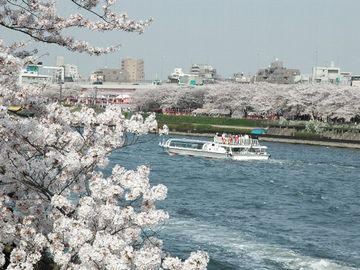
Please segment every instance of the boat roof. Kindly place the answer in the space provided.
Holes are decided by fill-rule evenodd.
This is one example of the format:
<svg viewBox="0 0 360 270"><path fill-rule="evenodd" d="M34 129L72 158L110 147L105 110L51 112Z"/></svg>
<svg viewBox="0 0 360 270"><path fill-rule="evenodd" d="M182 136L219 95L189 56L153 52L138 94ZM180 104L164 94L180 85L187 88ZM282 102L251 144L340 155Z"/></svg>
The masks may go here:
<svg viewBox="0 0 360 270"><path fill-rule="evenodd" d="M194 139L178 138L171 138L168 140L174 141L187 142L202 143L212 143L212 141L207 141Z"/></svg>
<svg viewBox="0 0 360 270"><path fill-rule="evenodd" d="M265 148L263 149L267 148L267 146L259 145L241 144L224 144L216 143L219 145L224 147L233 148Z"/></svg>
<svg viewBox="0 0 360 270"><path fill-rule="evenodd" d="M262 148L266 149L267 147L268 146L256 145L232 144L225 144L217 142L211 141L207 141L194 139L180 138L170 138L169 141L185 142L192 143L204 143L216 144L223 147L232 148L251 148L249 147L256 148Z"/></svg>

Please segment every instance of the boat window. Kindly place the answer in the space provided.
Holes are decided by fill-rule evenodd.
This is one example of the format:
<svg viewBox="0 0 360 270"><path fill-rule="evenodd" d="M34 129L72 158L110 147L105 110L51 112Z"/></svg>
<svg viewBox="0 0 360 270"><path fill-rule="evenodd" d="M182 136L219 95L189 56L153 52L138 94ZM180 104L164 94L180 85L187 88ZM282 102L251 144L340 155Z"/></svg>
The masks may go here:
<svg viewBox="0 0 360 270"><path fill-rule="evenodd" d="M182 141L171 141L170 144L170 146L175 147L183 148L198 149L202 149L204 143L200 142Z"/></svg>

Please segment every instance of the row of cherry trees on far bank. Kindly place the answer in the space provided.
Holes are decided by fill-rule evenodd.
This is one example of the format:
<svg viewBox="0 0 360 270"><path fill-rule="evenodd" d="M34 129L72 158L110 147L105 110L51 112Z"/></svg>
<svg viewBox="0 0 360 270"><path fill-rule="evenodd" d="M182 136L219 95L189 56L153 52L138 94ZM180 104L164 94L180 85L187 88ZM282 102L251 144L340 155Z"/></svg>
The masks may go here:
<svg viewBox="0 0 360 270"><path fill-rule="evenodd" d="M37 52L27 49L24 43L12 43L10 35L4 34L0 40L0 269L80 269L154 270L161 269L198 270L205 269L209 260L207 253L199 251L191 253L188 259L182 260L167 253L156 233L169 217L167 211L156 208L156 202L166 198L167 188L161 184L152 187L149 180L150 168L144 165L130 171L118 163L107 176L98 170L107 166L109 156L112 151L135 143L139 135L158 128L154 113L145 119L139 114L134 114L129 118L125 118L120 109L109 105L103 113L96 113L93 109L84 107L78 112L73 112L57 103L50 103L44 96L44 87L19 84L19 77L22 67L38 62ZM60 46L72 51L97 55L113 51L116 47L99 48L67 35L74 28L99 32L110 31L142 32L150 21L135 21L128 18L126 14L113 13L115 0L68 0L50 1L40 0L14 1L0 0L0 29L20 32L32 40ZM32 108L33 117L20 117L9 112L8 107L13 103ZM66 3L68 11L72 8L75 14L59 15L56 5Z"/></svg>
<svg viewBox="0 0 360 270"><path fill-rule="evenodd" d="M134 100L138 109L142 111L168 111L191 112L194 114L220 114L238 118L245 118L243 117L274 119L284 118L288 120L316 120L330 122L359 122L360 118L360 88L348 86L341 86L326 84L309 84L283 85L263 83L249 84L223 83L201 86L192 88L173 85L163 85L151 91L137 91Z"/></svg>

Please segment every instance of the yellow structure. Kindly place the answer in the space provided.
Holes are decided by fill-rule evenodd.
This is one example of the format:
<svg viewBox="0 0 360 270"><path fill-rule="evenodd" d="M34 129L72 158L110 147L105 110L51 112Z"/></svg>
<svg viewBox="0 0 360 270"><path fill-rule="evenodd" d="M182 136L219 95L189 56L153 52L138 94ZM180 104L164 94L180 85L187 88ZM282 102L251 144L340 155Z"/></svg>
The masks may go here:
<svg viewBox="0 0 360 270"><path fill-rule="evenodd" d="M127 58L122 60L121 66L125 81L132 82L139 82L144 80L145 79L144 68L144 61L141 59Z"/></svg>

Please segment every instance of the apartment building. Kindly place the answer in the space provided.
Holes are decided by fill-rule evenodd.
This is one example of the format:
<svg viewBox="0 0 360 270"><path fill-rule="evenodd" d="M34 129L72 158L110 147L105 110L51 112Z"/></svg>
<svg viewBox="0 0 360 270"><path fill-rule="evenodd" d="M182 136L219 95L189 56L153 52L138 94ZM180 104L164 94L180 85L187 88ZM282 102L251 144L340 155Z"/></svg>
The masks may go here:
<svg viewBox="0 0 360 270"><path fill-rule="evenodd" d="M196 76L200 77L204 83L214 83L214 81L218 79L217 73L216 69L211 66L212 65L197 64L193 64L190 69L190 74Z"/></svg>
<svg viewBox="0 0 360 270"><path fill-rule="evenodd" d="M283 62L276 59L275 61L271 63L269 67L265 69L260 69L257 73L255 77L255 81L260 82L265 82L281 84L291 84L299 82L300 78L301 78L299 69L290 69L286 68L283 66Z"/></svg>
<svg viewBox="0 0 360 270"><path fill-rule="evenodd" d="M340 68L336 67L335 66L334 62L331 62L330 67L313 67L313 71L312 78L313 82L320 83L339 83L341 79L341 72Z"/></svg>
<svg viewBox="0 0 360 270"><path fill-rule="evenodd" d="M97 82L97 83L110 82L115 82L119 83L124 81L124 75L121 69L111 68L102 68L97 70L90 75L90 80L92 83Z"/></svg>
<svg viewBox="0 0 360 270"><path fill-rule="evenodd" d="M137 82L142 81L145 79L144 66L144 62L142 59L126 58L122 60L121 65L121 69L124 75L124 77L125 81L132 82Z"/></svg>

